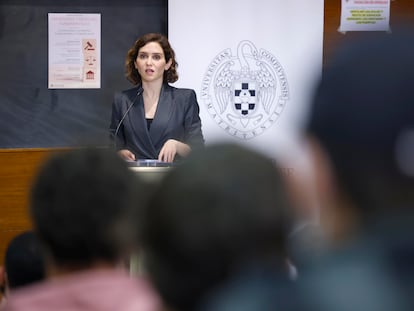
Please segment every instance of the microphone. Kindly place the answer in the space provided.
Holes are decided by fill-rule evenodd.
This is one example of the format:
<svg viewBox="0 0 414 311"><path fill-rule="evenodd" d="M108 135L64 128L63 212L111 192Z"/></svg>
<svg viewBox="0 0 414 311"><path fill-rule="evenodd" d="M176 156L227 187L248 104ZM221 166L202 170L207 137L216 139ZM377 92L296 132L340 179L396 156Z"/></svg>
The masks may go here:
<svg viewBox="0 0 414 311"><path fill-rule="evenodd" d="M142 86L141 85L139 89L138 89L137 93L132 102L129 106L126 111L123 115L121 119L118 123L118 124L114 133L114 144L113 146L115 151L117 148L117 135L123 122L130 110L134 105L138 96L142 94L143 90Z"/></svg>

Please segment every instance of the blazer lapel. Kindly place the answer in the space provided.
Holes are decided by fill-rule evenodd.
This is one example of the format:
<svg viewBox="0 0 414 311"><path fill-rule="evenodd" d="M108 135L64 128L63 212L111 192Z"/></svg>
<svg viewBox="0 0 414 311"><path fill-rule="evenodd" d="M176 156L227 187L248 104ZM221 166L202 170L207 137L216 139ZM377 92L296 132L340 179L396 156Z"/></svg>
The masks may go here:
<svg viewBox="0 0 414 311"><path fill-rule="evenodd" d="M130 124L133 131L138 141L138 145L141 145L141 148L151 150L152 154L156 155L158 154L153 143L148 131L145 116L144 106L142 94L136 98L137 102L130 112L129 119ZM131 96L129 100L132 100Z"/></svg>
<svg viewBox="0 0 414 311"><path fill-rule="evenodd" d="M171 88L167 85L163 85L160 96L153 122L150 129L149 134L154 146L157 146L164 137L162 136L168 127L168 123L174 108L174 102L172 96Z"/></svg>

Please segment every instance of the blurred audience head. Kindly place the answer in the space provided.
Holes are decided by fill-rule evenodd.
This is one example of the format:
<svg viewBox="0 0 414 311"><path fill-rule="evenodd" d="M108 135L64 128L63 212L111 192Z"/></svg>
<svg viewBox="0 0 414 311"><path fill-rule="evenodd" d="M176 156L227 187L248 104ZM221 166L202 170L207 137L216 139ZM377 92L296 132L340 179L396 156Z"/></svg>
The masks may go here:
<svg viewBox="0 0 414 311"><path fill-rule="evenodd" d="M155 284L168 306L176 310L193 310L206 295L223 281L252 264L271 265L276 270L288 273L285 259L287 258L287 236L291 229L292 221L291 213L280 174L272 161L253 151L237 145L220 144L207 147L202 153L195 153L164 178L152 198L145 215L142 234L146 268Z"/></svg>
<svg viewBox="0 0 414 311"><path fill-rule="evenodd" d="M97 263L116 264L122 257L127 255L133 244L133 225L130 221L136 208L135 196L140 189L136 177L114 151L99 149L78 149L59 153L50 158L41 169L33 186L31 197L31 213L35 229L46 251L47 264L72 269L82 269L91 267Z"/></svg>
<svg viewBox="0 0 414 311"><path fill-rule="evenodd" d="M344 232L340 227L357 227L374 222L378 218L390 220L403 214L413 213L414 191L414 96L413 88L414 74L414 37L412 29L407 31L399 29L392 34L380 34L371 36L343 47L324 72L314 98L307 130L310 138L315 167L318 194L321 201L321 219L333 236L340 237Z"/></svg>
<svg viewBox="0 0 414 311"><path fill-rule="evenodd" d="M5 268L6 292L9 290L13 290L39 281L45 279L45 271L44 260L42 250L38 239L34 233L30 231L26 231L14 237L10 242L7 247L5 255Z"/></svg>

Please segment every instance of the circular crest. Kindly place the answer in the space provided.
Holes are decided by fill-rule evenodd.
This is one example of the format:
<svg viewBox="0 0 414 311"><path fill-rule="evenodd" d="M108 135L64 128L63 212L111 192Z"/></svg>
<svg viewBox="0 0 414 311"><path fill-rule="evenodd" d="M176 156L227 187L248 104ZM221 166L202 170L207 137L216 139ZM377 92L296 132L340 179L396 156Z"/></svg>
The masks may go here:
<svg viewBox="0 0 414 311"><path fill-rule="evenodd" d="M229 47L216 55L209 65L203 78L201 90L201 98L206 106L210 115L221 128L232 136L247 140L260 135L276 121L282 112L289 98L288 82L284 70L274 55L263 49L258 50L252 42L245 40L238 43L237 54L233 55Z"/></svg>

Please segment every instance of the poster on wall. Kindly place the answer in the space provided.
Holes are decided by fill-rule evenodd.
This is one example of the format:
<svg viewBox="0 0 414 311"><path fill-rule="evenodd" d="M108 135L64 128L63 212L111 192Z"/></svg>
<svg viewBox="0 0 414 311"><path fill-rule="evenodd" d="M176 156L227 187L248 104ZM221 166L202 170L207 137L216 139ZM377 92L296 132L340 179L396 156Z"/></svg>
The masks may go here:
<svg viewBox="0 0 414 311"><path fill-rule="evenodd" d="M48 89L100 88L101 82L101 14L56 13L48 13Z"/></svg>
<svg viewBox="0 0 414 311"><path fill-rule="evenodd" d="M341 9L341 18L339 30L340 32L353 31L389 31L390 4L390 0L342 0Z"/></svg>
<svg viewBox="0 0 414 311"><path fill-rule="evenodd" d="M179 79L174 85L194 89L197 93L203 132L207 144L224 141L242 144L264 153L271 157L288 161L286 167L296 167L299 161L292 154L302 155L299 145L300 129L306 119L309 100L312 94L313 88L322 71L323 23L324 4L323 0L265 0L261 1L213 0L200 2L189 0L169 0L169 39L176 53L178 63Z"/></svg>

